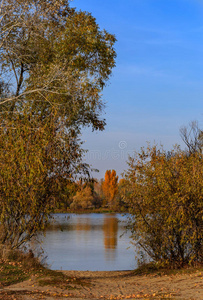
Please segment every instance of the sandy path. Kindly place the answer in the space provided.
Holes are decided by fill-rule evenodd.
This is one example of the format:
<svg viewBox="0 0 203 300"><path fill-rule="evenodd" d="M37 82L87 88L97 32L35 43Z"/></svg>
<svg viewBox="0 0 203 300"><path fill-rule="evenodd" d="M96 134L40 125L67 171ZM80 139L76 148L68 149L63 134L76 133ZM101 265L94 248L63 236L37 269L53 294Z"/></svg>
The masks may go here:
<svg viewBox="0 0 203 300"><path fill-rule="evenodd" d="M61 289L52 286L40 287L34 277L30 280L14 285L8 287L0 291L0 299L6 300L9 299L21 299L25 300L36 299L45 299L49 300L58 299L78 299L76 300L85 299L180 299L184 300L188 299L193 300L203 300L203 272L198 272L191 274L165 275L166 276L150 275L140 276L134 275L132 271L92 272L88 271L63 271L69 276L83 279L85 283L82 287L75 284L71 284L71 289Z"/></svg>

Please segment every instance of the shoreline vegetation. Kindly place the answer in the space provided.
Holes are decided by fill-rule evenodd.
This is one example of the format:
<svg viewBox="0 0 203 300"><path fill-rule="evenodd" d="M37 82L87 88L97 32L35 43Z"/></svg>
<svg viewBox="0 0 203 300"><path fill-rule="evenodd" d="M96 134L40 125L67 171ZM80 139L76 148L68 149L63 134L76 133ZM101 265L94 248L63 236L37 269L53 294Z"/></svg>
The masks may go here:
<svg viewBox="0 0 203 300"><path fill-rule="evenodd" d="M56 209L52 212L55 214L59 213L64 214L87 214L96 213L101 214L105 213L114 214L118 214L116 213L123 214L128 213L128 211L123 211L106 208L102 208L102 207L100 208L92 208L76 210L66 209L68 210L60 209Z"/></svg>
<svg viewBox="0 0 203 300"><path fill-rule="evenodd" d="M100 272L96 271L92 272L88 271L56 271L50 270L41 264L37 258L33 257L32 251L26 254L12 250L1 254L0 265L0 299L8 300L13 299L79 299L160 299L200 299L203 291L203 266L187 267L174 270L158 267L154 264L143 265L136 270L130 271L104 271Z"/></svg>

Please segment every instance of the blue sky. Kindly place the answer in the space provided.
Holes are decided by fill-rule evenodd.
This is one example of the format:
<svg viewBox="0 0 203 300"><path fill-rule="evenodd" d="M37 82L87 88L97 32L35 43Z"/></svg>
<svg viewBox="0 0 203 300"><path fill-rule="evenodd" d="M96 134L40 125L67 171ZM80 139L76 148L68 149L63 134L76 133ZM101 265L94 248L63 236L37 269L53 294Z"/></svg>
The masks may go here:
<svg viewBox="0 0 203 300"><path fill-rule="evenodd" d="M103 92L103 97L106 103L105 116L107 122L106 131L94 133L86 129L81 139L86 141L83 147L89 150L86 156L86 161L101 171L92 175L98 178L103 177L106 169L115 169L119 175L127 168L126 161L129 154L133 155L134 150L139 151L140 147L145 146L147 141L163 145L165 149L171 149L174 144L179 144L184 147L179 134L179 128L194 120L198 121L200 128L203 128L203 0L90 0L74 0L71 5L80 9L92 13L100 27L116 35L117 41L115 48L117 53L116 66L108 85Z"/></svg>

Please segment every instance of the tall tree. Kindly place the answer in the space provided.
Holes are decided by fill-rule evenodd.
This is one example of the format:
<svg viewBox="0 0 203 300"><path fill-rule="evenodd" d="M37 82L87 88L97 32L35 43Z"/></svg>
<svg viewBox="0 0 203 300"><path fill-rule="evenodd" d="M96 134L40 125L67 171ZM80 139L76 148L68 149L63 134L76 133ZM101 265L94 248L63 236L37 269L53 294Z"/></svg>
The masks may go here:
<svg viewBox="0 0 203 300"><path fill-rule="evenodd" d="M105 174L105 178L103 182L102 187L105 198L105 203L107 203L111 206L115 205L114 204L115 197L117 193L118 189L118 176L116 176L116 171L114 170L107 170Z"/></svg>
<svg viewBox="0 0 203 300"><path fill-rule="evenodd" d="M44 201L46 209L42 210L45 217L47 213L50 199L54 197L50 182L57 182L56 177L62 176L70 181L81 173L81 176L88 175L88 168L82 161L83 149L79 137L83 126L91 126L93 130L104 130L105 120L101 118L103 107L101 93L115 65L115 53L114 49L115 37L104 30L100 30L95 19L87 12L77 11L69 6L69 0L52 0L0 0L0 7L0 133L1 155L0 208L1 226L6 230L15 225L15 230L20 225L30 223L40 212L41 206L37 206L44 197L48 200ZM8 238L11 232L3 236L2 241L7 242L16 247L22 243L25 236L29 239L39 228L44 226L43 220L47 218L42 218L42 223L33 221L38 226L24 227L18 241ZM32 200L34 213L30 213L30 198ZM16 215L10 216L9 212L15 208ZM22 207L24 208L19 215L17 213ZM9 154L4 156L6 148ZM11 173L13 165L15 172ZM18 223L15 218L19 218Z"/></svg>

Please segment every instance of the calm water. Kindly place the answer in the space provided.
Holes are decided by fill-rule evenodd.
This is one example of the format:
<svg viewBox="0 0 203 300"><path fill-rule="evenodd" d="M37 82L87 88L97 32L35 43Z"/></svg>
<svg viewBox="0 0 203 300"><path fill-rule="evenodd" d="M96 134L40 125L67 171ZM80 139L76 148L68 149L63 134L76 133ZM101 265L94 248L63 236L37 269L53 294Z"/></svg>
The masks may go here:
<svg viewBox="0 0 203 300"><path fill-rule="evenodd" d="M133 246L131 246L128 232L121 236L125 230L126 218L118 214L83 214L79 215L73 214L54 214L55 222L49 227L43 240L42 248L47 256L47 262L51 269L58 270L92 270L90 271L128 270L136 268L135 253Z"/></svg>

